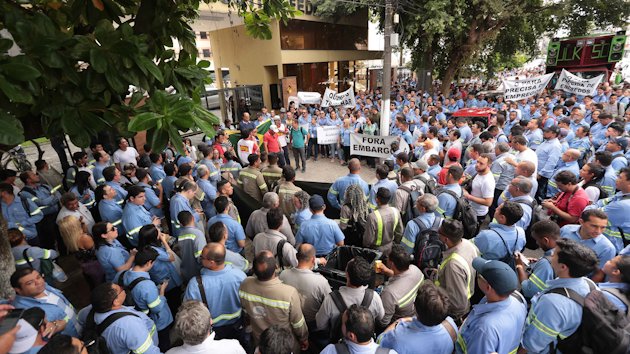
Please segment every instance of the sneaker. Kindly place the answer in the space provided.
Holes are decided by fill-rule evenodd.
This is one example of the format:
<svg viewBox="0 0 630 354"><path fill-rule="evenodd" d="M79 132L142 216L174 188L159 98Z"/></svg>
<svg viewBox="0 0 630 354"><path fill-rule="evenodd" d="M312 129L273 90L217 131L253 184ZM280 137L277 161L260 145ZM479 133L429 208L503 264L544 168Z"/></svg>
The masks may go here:
<svg viewBox="0 0 630 354"><path fill-rule="evenodd" d="M302 168L301 172L304 173L305 173L305 168Z"/></svg>

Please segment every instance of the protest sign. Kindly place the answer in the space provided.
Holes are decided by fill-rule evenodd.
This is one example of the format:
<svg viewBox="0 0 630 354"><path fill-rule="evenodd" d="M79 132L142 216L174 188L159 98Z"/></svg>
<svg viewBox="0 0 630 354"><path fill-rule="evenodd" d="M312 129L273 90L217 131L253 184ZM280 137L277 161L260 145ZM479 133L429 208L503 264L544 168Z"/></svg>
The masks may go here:
<svg viewBox="0 0 630 354"><path fill-rule="evenodd" d="M359 134L352 133L350 136L350 154L353 155L367 156L381 158L390 158L393 152L391 150L391 144L395 141L404 142L404 140L400 140L400 138L396 136L379 136ZM402 151L409 150L409 146L405 143L399 150Z"/></svg>
<svg viewBox="0 0 630 354"><path fill-rule="evenodd" d="M319 104L321 101L321 94L318 92L298 92L297 96L300 104Z"/></svg>
<svg viewBox="0 0 630 354"><path fill-rule="evenodd" d="M356 106L356 102L353 88L351 86L348 90L338 93L335 91L328 88L325 91L322 101L321 105L322 107L337 106L343 106L347 108L353 108Z"/></svg>
<svg viewBox="0 0 630 354"><path fill-rule="evenodd" d="M577 76L563 69L554 89L557 90L562 90L567 93L571 93L584 96L589 95L595 95L598 86L604 76L603 74L590 79L584 79Z"/></svg>
<svg viewBox="0 0 630 354"><path fill-rule="evenodd" d="M337 126L322 126L317 128L317 144L333 144L338 142L340 132L340 128Z"/></svg>
<svg viewBox="0 0 630 354"><path fill-rule="evenodd" d="M504 94L504 99L507 101L516 101L534 96L544 89L544 88L552 77L553 73L546 75L519 80L503 80Z"/></svg>

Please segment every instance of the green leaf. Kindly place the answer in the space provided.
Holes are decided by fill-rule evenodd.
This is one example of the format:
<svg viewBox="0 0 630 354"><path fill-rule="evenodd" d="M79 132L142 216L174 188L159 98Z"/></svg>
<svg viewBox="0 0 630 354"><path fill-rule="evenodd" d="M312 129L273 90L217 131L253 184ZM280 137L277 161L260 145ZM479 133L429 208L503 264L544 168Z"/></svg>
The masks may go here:
<svg viewBox="0 0 630 354"><path fill-rule="evenodd" d="M77 105L83 101L84 97L82 93L80 91L76 90L65 90L63 94L65 99L67 100L70 105Z"/></svg>
<svg viewBox="0 0 630 354"><path fill-rule="evenodd" d="M162 73L157 65L150 59L144 56L142 56L138 58L139 62L139 64L143 67L156 79L160 82L164 81Z"/></svg>
<svg viewBox="0 0 630 354"><path fill-rule="evenodd" d="M3 53L9 50L13 45L13 41L9 39L4 38L0 38L0 53Z"/></svg>
<svg viewBox="0 0 630 354"><path fill-rule="evenodd" d="M169 138L168 132L163 129L155 129L157 130L152 130L148 133L151 135L151 146L154 151L162 151L166 146L168 142Z"/></svg>
<svg viewBox="0 0 630 354"><path fill-rule="evenodd" d="M183 147L183 141L176 127L172 125L168 126L168 135L171 143L176 149L179 153L183 155L184 154Z"/></svg>
<svg viewBox="0 0 630 354"><path fill-rule="evenodd" d="M96 72L103 74L107 71L108 66L107 59L102 51L98 49L94 48L90 50L90 64Z"/></svg>
<svg viewBox="0 0 630 354"><path fill-rule="evenodd" d="M69 134L70 139L74 145L78 146L79 147L87 147L90 145L91 139L89 134L85 131L82 131L76 134Z"/></svg>
<svg viewBox="0 0 630 354"><path fill-rule="evenodd" d="M66 63L64 59L60 54L56 52L50 51L45 54L42 59L42 63L47 66L51 68L54 68L59 69L64 68L64 67Z"/></svg>
<svg viewBox="0 0 630 354"><path fill-rule="evenodd" d="M76 109L72 108L67 108L61 118L61 125L63 130L70 135L78 135L83 131L83 127L79 119L79 115Z"/></svg>
<svg viewBox="0 0 630 354"><path fill-rule="evenodd" d="M166 50L160 55L160 59L163 60L171 59L174 55L175 54L174 50L170 49L168 50Z"/></svg>
<svg viewBox="0 0 630 354"><path fill-rule="evenodd" d="M21 143L24 141L24 131L21 122L12 115L4 112L0 111L0 126L2 126L2 129L0 129L0 144L5 145L13 145Z"/></svg>
<svg viewBox="0 0 630 354"><path fill-rule="evenodd" d="M211 65L209 61L205 60L202 60L198 62L197 65L199 68L209 68Z"/></svg>
<svg viewBox="0 0 630 354"><path fill-rule="evenodd" d="M19 81L28 81L33 80L41 76L41 73L37 69L30 65L22 63L14 62L10 62L0 66L0 71L3 71L5 75ZM19 57L14 59L20 60Z"/></svg>
<svg viewBox="0 0 630 354"><path fill-rule="evenodd" d="M34 101L32 95L27 91L18 86L14 85L10 83L0 74L0 89L12 102L19 103L32 104Z"/></svg>
<svg viewBox="0 0 630 354"><path fill-rule="evenodd" d="M103 92L106 88L106 83L104 77L93 70L87 70L86 81L86 86L90 92L95 93Z"/></svg>
<svg viewBox="0 0 630 354"><path fill-rule="evenodd" d="M157 121L161 120L165 117L160 114L152 112L146 112L137 115L130 120L128 128L131 131L137 132L153 128L157 125Z"/></svg>

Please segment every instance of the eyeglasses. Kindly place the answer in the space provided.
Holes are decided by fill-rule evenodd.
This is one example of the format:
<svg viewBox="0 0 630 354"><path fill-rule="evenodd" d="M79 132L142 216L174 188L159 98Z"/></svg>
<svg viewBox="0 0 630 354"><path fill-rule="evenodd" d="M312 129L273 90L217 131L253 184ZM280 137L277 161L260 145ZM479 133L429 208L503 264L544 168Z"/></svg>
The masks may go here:
<svg viewBox="0 0 630 354"><path fill-rule="evenodd" d="M116 226L112 226L112 228L108 230L107 231L107 232L111 232L117 230Z"/></svg>

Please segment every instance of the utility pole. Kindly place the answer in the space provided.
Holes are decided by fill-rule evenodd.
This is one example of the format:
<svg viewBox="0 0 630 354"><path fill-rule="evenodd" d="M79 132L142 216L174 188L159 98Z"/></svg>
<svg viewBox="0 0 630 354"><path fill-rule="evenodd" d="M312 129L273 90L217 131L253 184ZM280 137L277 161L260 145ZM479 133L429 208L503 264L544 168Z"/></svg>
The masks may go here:
<svg viewBox="0 0 630 354"><path fill-rule="evenodd" d="M391 56L392 52L391 43L393 8L392 0L385 0L385 13L384 36L384 47L383 70L382 104L380 124L380 133L383 137L389 135L390 117L390 104L391 82Z"/></svg>

